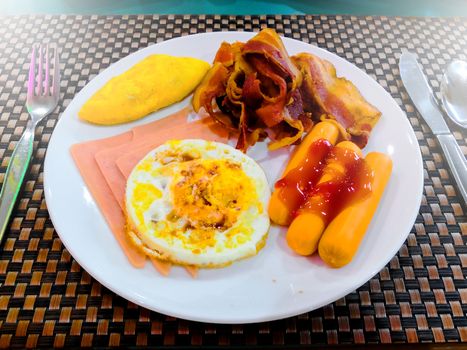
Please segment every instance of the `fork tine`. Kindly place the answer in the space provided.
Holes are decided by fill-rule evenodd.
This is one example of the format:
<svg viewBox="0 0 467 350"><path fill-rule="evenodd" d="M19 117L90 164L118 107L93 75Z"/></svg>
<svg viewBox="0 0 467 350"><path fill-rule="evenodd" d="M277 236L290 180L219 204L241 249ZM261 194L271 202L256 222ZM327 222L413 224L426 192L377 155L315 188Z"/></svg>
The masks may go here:
<svg viewBox="0 0 467 350"><path fill-rule="evenodd" d="M50 89L50 76L49 57L49 44L46 45L46 49L45 56L46 54L45 62L46 70L45 72L44 95L49 95Z"/></svg>
<svg viewBox="0 0 467 350"><path fill-rule="evenodd" d="M38 85L37 91L37 95L40 96L42 95L43 85L43 48L41 44L39 47L39 62L38 71L39 69L38 76L37 86Z"/></svg>
<svg viewBox="0 0 467 350"><path fill-rule="evenodd" d="M35 76L36 52L34 44L33 46L31 55L31 59L29 71L28 87L27 94L28 98L34 96L35 90L34 92L35 86Z"/></svg>
<svg viewBox="0 0 467 350"><path fill-rule="evenodd" d="M54 68L53 85L53 89L52 94L55 98L59 99L60 81L60 67L58 49L56 45L54 48Z"/></svg>

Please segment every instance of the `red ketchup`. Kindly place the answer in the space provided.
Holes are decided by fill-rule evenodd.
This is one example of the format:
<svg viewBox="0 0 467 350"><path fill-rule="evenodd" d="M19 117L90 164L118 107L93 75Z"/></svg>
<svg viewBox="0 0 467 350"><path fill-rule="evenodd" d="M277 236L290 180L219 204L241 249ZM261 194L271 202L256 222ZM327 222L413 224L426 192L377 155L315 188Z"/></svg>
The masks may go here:
<svg viewBox="0 0 467 350"><path fill-rule="evenodd" d="M373 177L373 173L363 158L359 157L353 150L332 146L327 140L318 140L310 145L305 163L300 166L289 171L285 177L276 182L276 188L281 188L280 198L289 208L293 212L294 217L305 211L319 212L328 224L340 211L356 202L363 199L371 193L371 185ZM324 173L331 175L328 181L319 182ZM336 162L335 166L325 167ZM334 170L339 167L339 171Z"/></svg>
<svg viewBox="0 0 467 350"><path fill-rule="evenodd" d="M304 163L288 172L286 176L276 182L275 188L280 189L279 193L279 197L282 202L286 203L291 212L295 213L306 200L311 189L313 189L319 180L326 162L327 157L333 147L329 141L323 139L319 139L311 144L308 150L308 154Z"/></svg>

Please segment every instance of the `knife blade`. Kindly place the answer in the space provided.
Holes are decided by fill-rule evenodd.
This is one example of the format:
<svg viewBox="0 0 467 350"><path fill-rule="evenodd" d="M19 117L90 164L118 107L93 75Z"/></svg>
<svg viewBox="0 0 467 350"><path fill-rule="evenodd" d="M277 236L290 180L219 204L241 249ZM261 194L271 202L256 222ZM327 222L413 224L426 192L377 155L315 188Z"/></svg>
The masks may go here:
<svg viewBox="0 0 467 350"><path fill-rule="evenodd" d="M401 77L405 87L414 104L429 126L434 134L448 134L450 131L438 107L432 91L424 74L418 62L415 54L409 52L405 52L400 55L399 68Z"/></svg>
<svg viewBox="0 0 467 350"><path fill-rule="evenodd" d="M465 203L467 203L467 162L463 153L454 137L451 133L436 102L436 100L421 67L418 63L415 54L408 52L401 53L399 64L400 75L403 83L409 95L419 112L438 139L454 178Z"/></svg>

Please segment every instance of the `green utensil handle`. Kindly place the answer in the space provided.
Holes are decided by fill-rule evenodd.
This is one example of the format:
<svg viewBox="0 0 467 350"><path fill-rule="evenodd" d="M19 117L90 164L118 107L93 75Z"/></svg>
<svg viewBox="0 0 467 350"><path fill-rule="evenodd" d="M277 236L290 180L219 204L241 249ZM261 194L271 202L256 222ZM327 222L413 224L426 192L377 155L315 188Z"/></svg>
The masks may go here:
<svg viewBox="0 0 467 350"><path fill-rule="evenodd" d="M0 194L0 242L2 241L6 229L19 192L32 156L34 136L34 128L31 122L29 122L25 131L19 140L12 154L4 179L3 185Z"/></svg>

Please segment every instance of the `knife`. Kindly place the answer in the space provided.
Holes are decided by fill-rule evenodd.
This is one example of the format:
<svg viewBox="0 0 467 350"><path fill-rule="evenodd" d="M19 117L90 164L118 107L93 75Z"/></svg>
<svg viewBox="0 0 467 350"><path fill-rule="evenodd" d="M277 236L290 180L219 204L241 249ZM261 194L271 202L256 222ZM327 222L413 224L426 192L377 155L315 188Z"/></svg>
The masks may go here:
<svg viewBox="0 0 467 350"><path fill-rule="evenodd" d="M454 137L451 133L439 109L435 98L421 67L418 63L415 54L409 52L405 52L401 54L399 62L399 68L402 81L410 97L421 115L437 138L445 155L446 159L457 184L465 203L467 203L467 162L461 150Z"/></svg>

